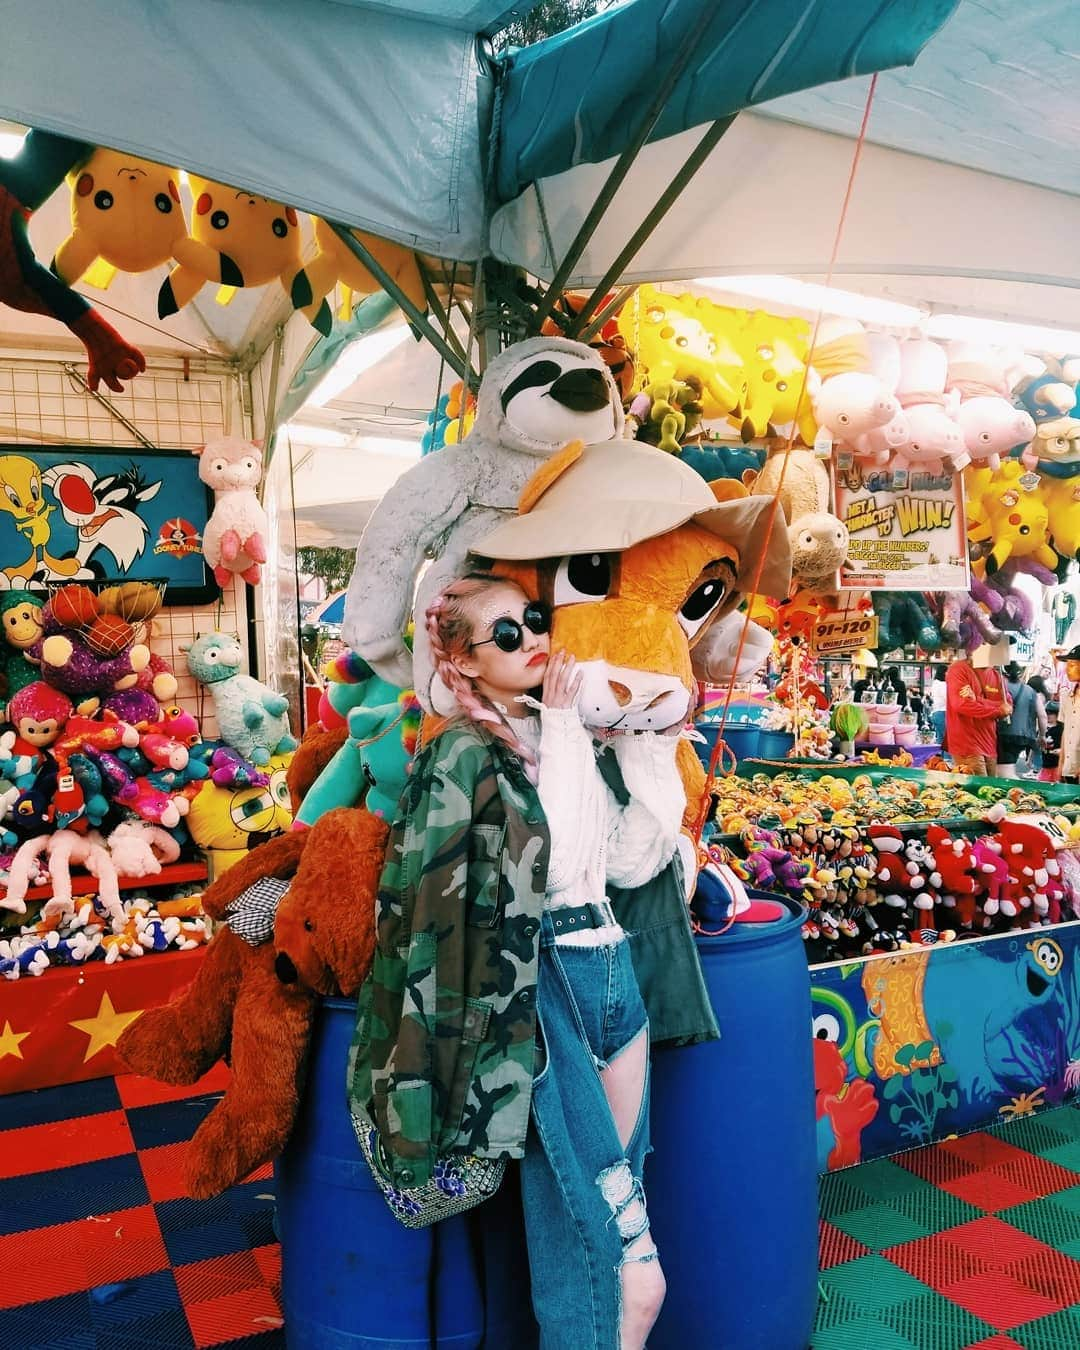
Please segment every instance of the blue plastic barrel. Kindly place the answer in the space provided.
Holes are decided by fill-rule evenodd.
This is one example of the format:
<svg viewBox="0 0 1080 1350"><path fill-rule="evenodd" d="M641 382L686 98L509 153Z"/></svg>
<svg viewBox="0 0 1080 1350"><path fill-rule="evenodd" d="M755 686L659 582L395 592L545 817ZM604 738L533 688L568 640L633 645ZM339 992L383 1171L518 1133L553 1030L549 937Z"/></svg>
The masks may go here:
<svg viewBox="0 0 1080 1350"><path fill-rule="evenodd" d="M731 750L737 763L759 755L759 747L760 727L755 723L728 722L723 725L722 738ZM716 739L721 732L720 724L698 723L695 728L705 738L704 742L693 742L699 757L707 770Z"/></svg>
<svg viewBox="0 0 1080 1350"><path fill-rule="evenodd" d="M666 1302L649 1339L650 1350L805 1350L810 1342L817 1296L817 1192L810 986L800 929L805 912L793 902L775 897L789 912L776 923L734 925L724 936L698 939L698 949L722 1039L700 1046L654 1051L652 1069L652 1152L644 1176L648 1207L667 1282Z"/></svg>
<svg viewBox="0 0 1080 1350"><path fill-rule="evenodd" d="M427 1350L431 1345L472 1350L484 1341L485 1314L476 1265L464 1215L422 1230L408 1230L394 1219L361 1156L346 1104L346 1063L355 1020L355 1002L329 998L322 1003L312 1040L309 1070L296 1126L277 1167L277 1202L282 1251L282 1306L288 1350Z"/></svg>

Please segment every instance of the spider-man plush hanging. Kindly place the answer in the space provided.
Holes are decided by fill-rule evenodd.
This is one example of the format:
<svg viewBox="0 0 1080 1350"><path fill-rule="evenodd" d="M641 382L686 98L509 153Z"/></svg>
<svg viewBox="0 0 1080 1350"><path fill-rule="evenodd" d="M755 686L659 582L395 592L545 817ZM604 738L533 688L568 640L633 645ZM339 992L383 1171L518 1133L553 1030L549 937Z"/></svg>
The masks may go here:
<svg viewBox="0 0 1080 1350"><path fill-rule="evenodd" d="M12 159L0 159L0 301L18 310L52 316L67 326L84 343L88 358L88 385L95 391L102 380L115 392L122 392L121 379L131 379L147 367L142 353L123 339L80 294L72 290L34 257L28 235L28 219L62 182L65 174L92 150L87 144L42 131L30 130L18 155Z"/></svg>

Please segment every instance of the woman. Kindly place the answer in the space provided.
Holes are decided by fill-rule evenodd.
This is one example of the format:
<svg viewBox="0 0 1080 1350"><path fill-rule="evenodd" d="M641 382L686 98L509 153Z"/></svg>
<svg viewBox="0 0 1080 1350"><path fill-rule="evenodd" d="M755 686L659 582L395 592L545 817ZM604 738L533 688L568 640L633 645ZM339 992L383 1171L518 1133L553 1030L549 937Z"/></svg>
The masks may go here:
<svg viewBox="0 0 1080 1350"><path fill-rule="evenodd" d="M934 669L930 692L931 700L931 719L935 735L939 745L944 745L946 722L946 679L947 667L943 664L937 664Z"/></svg>
<svg viewBox="0 0 1080 1350"><path fill-rule="evenodd" d="M1060 757L1060 781L1075 784L1080 778L1080 644L1067 651L1062 658L1066 679L1063 692L1059 699L1061 720L1063 728Z"/></svg>
<svg viewBox="0 0 1080 1350"><path fill-rule="evenodd" d="M523 1158L521 1178L535 1307L544 1350L635 1350L643 1345L663 1299L664 1282L648 1223L640 1170L648 1147L648 1020L625 934L605 893L605 884L634 887L663 872L675 854L685 798L675 765L676 735L646 734L618 737L614 752L623 790L611 791L601 779L592 742L573 708L580 678L571 657L548 655L548 612L507 580L475 573L450 586L428 611L427 626L437 670L462 711L418 756L392 833L379 895L378 942L372 979L362 992L351 1077L351 1094L372 1111L403 1188L426 1181L440 1152ZM688 944L663 973L669 1005L674 991L695 1010L690 1040L717 1034L687 929ZM540 704L529 695L542 683Z"/></svg>

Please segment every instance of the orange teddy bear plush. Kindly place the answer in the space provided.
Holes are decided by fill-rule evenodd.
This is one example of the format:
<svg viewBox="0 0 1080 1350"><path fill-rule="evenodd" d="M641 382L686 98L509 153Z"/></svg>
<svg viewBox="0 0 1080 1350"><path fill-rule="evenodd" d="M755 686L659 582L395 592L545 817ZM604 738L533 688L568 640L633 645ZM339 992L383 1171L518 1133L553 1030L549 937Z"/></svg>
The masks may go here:
<svg viewBox="0 0 1080 1350"><path fill-rule="evenodd" d="M279 1153L291 1132L298 1106L303 1070L319 995L355 994L372 964L375 941L375 897L388 831L387 823L361 808L341 808L327 813L308 830L290 832L268 840L217 878L203 894L204 911L219 922L253 884L289 883L265 940L249 929L243 938L236 911L215 933L192 985L172 1004L145 1012L119 1039L117 1051L133 1071L174 1085L194 1083L228 1052L232 1073L230 1087L190 1140L184 1167L185 1186L192 1198L207 1198L224 1190ZM289 779L295 802L321 769L328 748L316 739L298 749Z"/></svg>

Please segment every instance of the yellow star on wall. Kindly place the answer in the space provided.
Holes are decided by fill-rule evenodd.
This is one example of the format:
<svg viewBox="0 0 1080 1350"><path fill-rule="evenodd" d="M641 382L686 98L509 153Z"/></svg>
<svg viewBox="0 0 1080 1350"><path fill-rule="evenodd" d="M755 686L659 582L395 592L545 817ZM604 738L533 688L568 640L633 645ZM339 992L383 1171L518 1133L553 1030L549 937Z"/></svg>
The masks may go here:
<svg viewBox="0 0 1080 1350"><path fill-rule="evenodd" d="M17 1033L13 1031L9 1021L5 1021L2 1033L0 1033L0 1060L9 1055L22 1059L23 1055L20 1046L21 1041L27 1038L31 1033Z"/></svg>
<svg viewBox="0 0 1080 1350"><path fill-rule="evenodd" d="M106 991L102 996L96 1017L73 1020L68 1024L89 1035L90 1039L84 1058L84 1063L106 1047L114 1046L125 1028L139 1017L143 1010L139 1009L128 1012L116 1012L109 995Z"/></svg>

